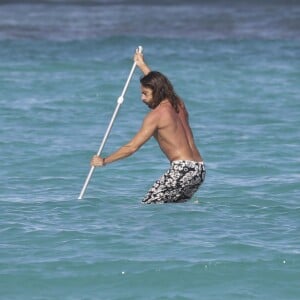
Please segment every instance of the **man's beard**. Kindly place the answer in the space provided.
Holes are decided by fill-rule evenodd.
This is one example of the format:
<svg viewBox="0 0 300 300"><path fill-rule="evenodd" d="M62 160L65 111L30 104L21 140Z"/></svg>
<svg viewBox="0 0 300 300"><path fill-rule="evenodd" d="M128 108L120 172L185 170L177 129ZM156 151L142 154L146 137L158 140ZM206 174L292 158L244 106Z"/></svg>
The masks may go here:
<svg viewBox="0 0 300 300"><path fill-rule="evenodd" d="M149 103L143 101L144 103L145 104L149 107L147 108L154 109L159 105L153 101L152 101Z"/></svg>
<svg viewBox="0 0 300 300"><path fill-rule="evenodd" d="M146 106L147 104L148 108L153 109L156 107L153 102L148 103L143 101Z"/></svg>

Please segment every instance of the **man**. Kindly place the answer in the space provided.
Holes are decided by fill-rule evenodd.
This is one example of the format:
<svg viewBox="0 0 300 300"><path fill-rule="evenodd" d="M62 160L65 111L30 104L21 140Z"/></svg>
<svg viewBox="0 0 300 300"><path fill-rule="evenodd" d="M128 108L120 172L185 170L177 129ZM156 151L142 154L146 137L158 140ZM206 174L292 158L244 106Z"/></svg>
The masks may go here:
<svg viewBox="0 0 300 300"><path fill-rule="evenodd" d="M131 141L112 154L104 158L94 155L91 161L91 165L97 167L106 165L129 156L135 152L153 136L157 141L161 149L171 163L170 167L162 177L156 181L143 199L143 203L155 203L182 202L190 199L204 181L206 172L202 158L195 144L193 136L188 119L188 113L183 102L176 94L170 81L162 74L158 72L152 71L144 61L143 54L136 52L134 56L134 60L145 76L140 79L141 87L141 99L151 110L144 119L140 129Z"/></svg>

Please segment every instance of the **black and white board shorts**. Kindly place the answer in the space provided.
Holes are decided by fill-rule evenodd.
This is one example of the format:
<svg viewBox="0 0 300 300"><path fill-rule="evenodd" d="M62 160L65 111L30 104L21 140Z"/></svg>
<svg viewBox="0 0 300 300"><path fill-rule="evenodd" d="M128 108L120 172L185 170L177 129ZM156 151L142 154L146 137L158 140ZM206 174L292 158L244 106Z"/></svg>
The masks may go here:
<svg viewBox="0 0 300 300"><path fill-rule="evenodd" d="M154 203L184 202L191 198L195 192L199 189L200 185L204 182L206 172L205 167L203 162L199 162L187 160L177 160L172 162L170 168L162 175L160 179L156 181L145 196L142 202L147 204Z"/></svg>

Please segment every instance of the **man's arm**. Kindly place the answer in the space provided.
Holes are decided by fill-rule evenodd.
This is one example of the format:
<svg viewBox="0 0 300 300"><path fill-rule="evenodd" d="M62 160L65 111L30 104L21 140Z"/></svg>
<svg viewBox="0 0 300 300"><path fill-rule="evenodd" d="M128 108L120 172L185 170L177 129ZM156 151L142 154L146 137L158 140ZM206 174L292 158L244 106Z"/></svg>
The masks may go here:
<svg viewBox="0 0 300 300"><path fill-rule="evenodd" d="M145 63L144 59L143 54L137 51L136 52L134 56L134 60L139 68L140 68L144 75L147 75L150 71L151 73L151 70L147 64Z"/></svg>
<svg viewBox="0 0 300 300"><path fill-rule="evenodd" d="M110 155L105 158L100 157L96 155L94 155L91 161L91 165L97 167L103 166L109 163L128 157L134 153L153 136L154 133L157 128L157 115L149 113L144 120L141 128L131 141L117 150L117 151Z"/></svg>

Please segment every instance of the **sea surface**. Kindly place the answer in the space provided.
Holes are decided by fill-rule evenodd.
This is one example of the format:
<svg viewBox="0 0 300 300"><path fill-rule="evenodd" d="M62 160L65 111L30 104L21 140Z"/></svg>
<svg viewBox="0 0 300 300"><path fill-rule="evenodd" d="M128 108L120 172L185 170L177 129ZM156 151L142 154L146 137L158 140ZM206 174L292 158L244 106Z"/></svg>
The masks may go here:
<svg viewBox="0 0 300 300"><path fill-rule="evenodd" d="M249 299L300 300L300 27L300 3L295 1L160 1L73 1L0 1L0 300L49 299L77 300L81 299L136 300L176 299L232 300ZM98 149L133 64L132 56L139 45L143 46L145 58L151 68L167 75L189 110L191 127L207 168L206 182L191 200L182 204L142 205L141 200L154 181L168 168L168 163L153 138L131 157L95 170L83 200L77 199L89 170L89 160ZM148 108L141 102L139 82L141 72L136 69L102 154L106 156L131 139L139 128Z"/></svg>

